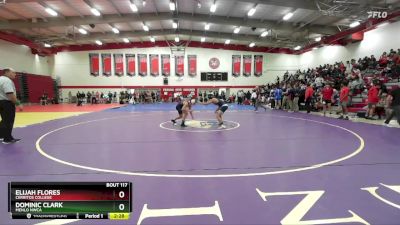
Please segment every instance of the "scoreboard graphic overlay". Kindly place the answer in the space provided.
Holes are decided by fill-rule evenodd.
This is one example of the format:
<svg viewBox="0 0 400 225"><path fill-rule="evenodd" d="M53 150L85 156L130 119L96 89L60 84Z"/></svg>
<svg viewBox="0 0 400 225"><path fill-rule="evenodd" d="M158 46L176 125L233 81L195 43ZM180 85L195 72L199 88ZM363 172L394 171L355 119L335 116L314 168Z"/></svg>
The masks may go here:
<svg viewBox="0 0 400 225"><path fill-rule="evenodd" d="M130 212L132 212L132 182L59 182L55 183L41 182L10 182L8 185L9 198L8 210L11 214L12 219L114 219L118 220L125 219L129 219Z"/></svg>

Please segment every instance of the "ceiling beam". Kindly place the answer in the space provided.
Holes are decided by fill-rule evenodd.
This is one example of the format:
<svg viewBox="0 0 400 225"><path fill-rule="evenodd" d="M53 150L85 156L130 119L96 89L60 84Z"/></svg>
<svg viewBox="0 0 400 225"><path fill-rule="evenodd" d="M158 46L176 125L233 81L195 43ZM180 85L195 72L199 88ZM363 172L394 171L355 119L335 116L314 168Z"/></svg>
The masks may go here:
<svg viewBox="0 0 400 225"><path fill-rule="evenodd" d="M268 39L262 38L258 35L250 35L236 34L234 35L230 33L210 32L199 31L183 30L181 29L177 31L174 29L170 29L166 30L151 30L148 32L143 31L135 32L126 31L115 34L110 32L105 34L99 32L88 35L83 35L77 36L75 40L90 42L94 40L102 40L113 39L117 38L119 41L123 38L139 38L153 36L164 36L174 34L192 36L221 39L229 39L235 41L240 41L253 42L260 43L268 45L277 45L276 41ZM58 42L62 41L71 40L66 37L61 37L53 42ZM290 44L290 43L294 44L293 42L287 41L286 43Z"/></svg>
<svg viewBox="0 0 400 225"><path fill-rule="evenodd" d="M317 10L317 8L313 0L237 0L240 2L256 3L266 5L271 5L285 7L289 7L305 9L313 10ZM7 3L16 3L31 2L35 2L38 0L7 0Z"/></svg>
<svg viewBox="0 0 400 225"><path fill-rule="evenodd" d="M266 20L262 22L256 19L248 19L244 21L242 17L230 17L229 19L224 16L202 14L180 13L177 16L170 13L145 13L143 14L122 14L122 16L116 15L104 15L101 17L90 16L83 18L78 16L72 17L66 17L65 19L55 18L47 18L48 22L43 22L39 21L36 23L32 23L28 21L16 20L4 22L0 22L0 29L12 29L12 30L24 28L45 28L55 26L63 26L95 24L122 23L137 21L146 21L177 20L184 20L196 22L203 22L226 25L241 26L273 29L279 31L283 31L292 32L296 27L290 22L283 22L278 24L274 21L268 21ZM309 32L327 35L337 33L336 27L317 25L311 25L306 27Z"/></svg>

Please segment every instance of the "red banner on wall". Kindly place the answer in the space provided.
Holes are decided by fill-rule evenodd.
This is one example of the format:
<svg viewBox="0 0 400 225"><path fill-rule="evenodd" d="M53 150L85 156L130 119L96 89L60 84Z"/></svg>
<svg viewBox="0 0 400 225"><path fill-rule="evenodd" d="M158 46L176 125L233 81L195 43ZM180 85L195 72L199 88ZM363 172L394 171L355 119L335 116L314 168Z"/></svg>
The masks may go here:
<svg viewBox="0 0 400 225"><path fill-rule="evenodd" d="M232 58L232 75L236 77L240 76L241 62L241 55L233 55Z"/></svg>
<svg viewBox="0 0 400 225"><path fill-rule="evenodd" d="M147 74L147 55L145 54L138 54L139 74L141 76L146 76Z"/></svg>
<svg viewBox="0 0 400 225"><path fill-rule="evenodd" d="M150 54L150 61L151 65L150 68L150 72L152 76L159 76L159 56L155 54Z"/></svg>
<svg viewBox="0 0 400 225"><path fill-rule="evenodd" d="M197 75L197 56L195 55L188 55L188 64L189 72L189 76L192 76L193 77Z"/></svg>
<svg viewBox="0 0 400 225"><path fill-rule="evenodd" d="M161 55L162 72L162 75L165 76L170 76L170 55Z"/></svg>
<svg viewBox="0 0 400 225"><path fill-rule="evenodd" d="M113 55L114 61L114 74L118 76L123 76L124 72L124 65L123 54L115 54Z"/></svg>
<svg viewBox="0 0 400 225"><path fill-rule="evenodd" d="M246 76L250 76L251 74L251 66L252 56L250 55L243 55L243 75Z"/></svg>
<svg viewBox="0 0 400 225"><path fill-rule="evenodd" d="M184 56L178 55L180 56L175 56L175 72L176 76L184 76Z"/></svg>
<svg viewBox="0 0 400 225"><path fill-rule="evenodd" d="M261 55L255 55L254 58L254 75L258 77L262 75L263 69L263 56Z"/></svg>
<svg viewBox="0 0 400 225"><path fill-rule="evenodd" d="M99 54L95 53L91 53L89 54L90 68L90 74L94 76L98 76L99 74L99 67L100 69L99 62Z"/></svg>
<svg viewBox="0 0 400 225"><path fill-rule="evenodd" d="M111 54L101 54L102 58L102 63L103 75L108 76L112 75L111 74Z"/></svg>
<svg viewBox="0 0 400 225"><path fill-rule="evenodd" d="M135 66L136 68L135 61L135 54L127 54L125 55L126 59L126 67L127 75L129 76L133 76L137 73L135 73L136 69Z"/></svg>

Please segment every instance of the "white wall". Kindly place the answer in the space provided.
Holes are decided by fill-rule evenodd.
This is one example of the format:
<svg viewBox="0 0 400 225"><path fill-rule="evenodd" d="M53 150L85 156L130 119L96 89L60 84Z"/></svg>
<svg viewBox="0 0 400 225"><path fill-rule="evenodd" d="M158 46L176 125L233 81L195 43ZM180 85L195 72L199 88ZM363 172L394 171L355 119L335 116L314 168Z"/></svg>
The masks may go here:
<svg viewBox="0 0 400 225"><path fill-rule="evenodd" d="M249 77L240 76L236 78L231 76L232 64L232 55L258 55L262 53L230 51L228 50L197 48L187 48L185 54L185 74L182 80L175 76L175 64L174 59L171 55L171 75L169 78L169 86L243 86L264 84L275 79L277 75L281 75L287 70L295 70L298 66L298 56L283 54L263 54L263 74L260 78L253 75ZM163 86L163 76L154 77L149 75L143 77L136 75L134 77L124 76L120 77L113 75L109 77L103 76L94 77L90 75L89 66L89 53L112 53L151 54L171 54L170 48L137 48L135 49L123 49L92 51L70 52L61 52L56 55L54 61L54 67L52 72L55 76L60 77L62 86L91 86L95 85L100 86ZM200 72L208 72L213 71L224 72L228 72L228 82L204 82L200 81ZM192 77L188 76L188 72L187 55L197 55L197 77ZM216 56L220 61L220 67L214 70L209 67L209 59ZM68 93L69 89L64 89L63 94ZM150 66L148 61L148 72Z"/></svg>
<svg viewBox="0 0 400 225"><path fill-rule="evenodd" d="M207 71L214 71L227 72L231 75L232 59L232 55L258 55L259 53L232 51L228 50L197 48L187 48L185 59L185 73L184 77L181 81L175 76L174 65L174 58L171 56L171 75L169 78L169 86L220 86L224 85L231 86L252 86L266 83L275 80L276 76L282 76L285 70L294 71L300 68L304 69L338 61L346 61L356 57L356 59L374 54L377 59L382 52L390 50L392 48L396 49L400 47L400 40L397 36L400 32L400 22L396 22L373 30L365 33L363 41L345 46L326 46L301 55L273 54L262 54L264 59L263 67L264 71L262 77L256 77L253 75L246 77L240 76L236 78L229 75L228 82L200 82L200 72ZM130 77L126 76L120 77L113 75L109 77L102 76L94 77L89 74L89 53L127 53L136 54L140 53L145 54L171 54L170 48L135 48L131 49L122 49L95 51L69 52L61 52L54 56L54 64L50 70L50 74L61 78L61 86L68 86L163 86L163 76L153 77L149 75L145 77L138 76ZM188 77L187 56L191 54L197 55L198 67L197 77ZM211 69L208 64L210 58L217 57L220 61L220 67L215 70ZM79 89L62 89L65 97L69 90L74 93ZM43 63L38 66L43 69L46 68ZM116 88L111 91L119 91ZM150 66L148 61L148 72ZM52 64L51 58L49 63ZM101 91L109 91L104 89Z"/></svg>
<svg viewBox="0 0 400 225"><path fill-rule="evenodd" d="M399 22L393 23L364 33L364 40L360 42L347 45L348 46L326 46L300 55L299 60L299 68L305 69L314 67L328 63L334 63L340 61L347 61L353 59L353 58L357 60L362 57L373 55L378 59L384 51L388 52L391 48L397 50L400 46L400 38L398 37L400 33L400 20Z"/></svg>
<svg viewBox="0 0 400 225"><path fill-rule="evenodd" d="M19 72L24 72L33 74L44 75L50 75L50 67L52 67L53 57L41 57L37 55L33 55L29 47L22 45L17 45L6 41L0 40L0 68L2 69L10 67Z"/></svg>

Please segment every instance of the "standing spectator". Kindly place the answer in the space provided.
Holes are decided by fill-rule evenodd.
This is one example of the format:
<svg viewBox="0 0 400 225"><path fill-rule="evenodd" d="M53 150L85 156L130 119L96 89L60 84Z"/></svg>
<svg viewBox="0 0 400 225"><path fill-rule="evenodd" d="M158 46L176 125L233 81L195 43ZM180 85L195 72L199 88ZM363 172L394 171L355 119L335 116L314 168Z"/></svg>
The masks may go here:
<svg viewBox="0 0 400 225"><path fill-rule="evenodd" d="M391 101L391 105L390 103L392 109L390 114L386 117L388 118L384 121L385 125L390 126L389 124L391 120L394 116L396 116L398 124L400 125L400 88L398 88L396 89L391 91L390 95L389 96L389 100Z"/></svg>
<svg viewBox="0 0 400 225"><path fill-rule="evenodd" d="M292 105L292 109L294 112L298 112L299 110L299 99L301 91L299 85L300 84L295 84L295 86L293 90L294 96Z"/></svg>
<svg viewBox="0 0 400 225"><path fill-rule="evenodd" d="M256 102L257 98L257 94L256 90L253 90L252 95L251 93L251 98L252 104L255 108L255 111L257 111Z"/></svg>
<svg viewBox="0 0 400 225"><path fill-rule="evenodd" d="M4 69L4 75L0 77L0 114L2 119L0 123L0 138L3 144L11 144L20 141L20 139L16 139L12 136L12 132L15 118L16 106L19 102L17 99L15 86L12 80L15 79L16 75L15 71L12 69Z"/></svg>
<svg viewBox="0 0 400 225"><path fill-rule="evenodd" d="M333 88L327 83L323 89L321 93L322 94L323 106L323 115L326 116L326 106L328 106L328 110L330 115L331 113L331 106L333 99L332 101L333 95Z"/></svg>
<svg viewBox="0 0 400 225"><path fill-rule="evenodd" d="M314 91L312 85L311 87L311 83L308 83L307 88L305 94L305 104L307 112L308 113L310 113L311 109L311 104L312 98Z"/></svg>
<svg viewBox="0 0 400 225"><path fill-rule="evenodd" d="M379 89L377 81L373 81L373 86L369 89L368 94L368 110L365 118L367 119L371 119L372 121L374 115L376 106L379 101L379 95L378 97L379 91Z"/></svg>
<svg viewBox="0 0 400 225"><path fill-rule="evenodd" d="M348 112L347 107L349 100L349 94L350 90L348 86L348 80L347 82L346 80L342 82L342 87L340 93L340 98L339 98L342 109L342 115L338 118L341 119L349 120L348 116Z"/></svg>
<svg viewBox="0 0 400 225"><path fill-rule="evenodd" d="M282 90L278 84L274 92L275 106L276 109L281 109L281 105L282 95L283 94Z"/></svg>

